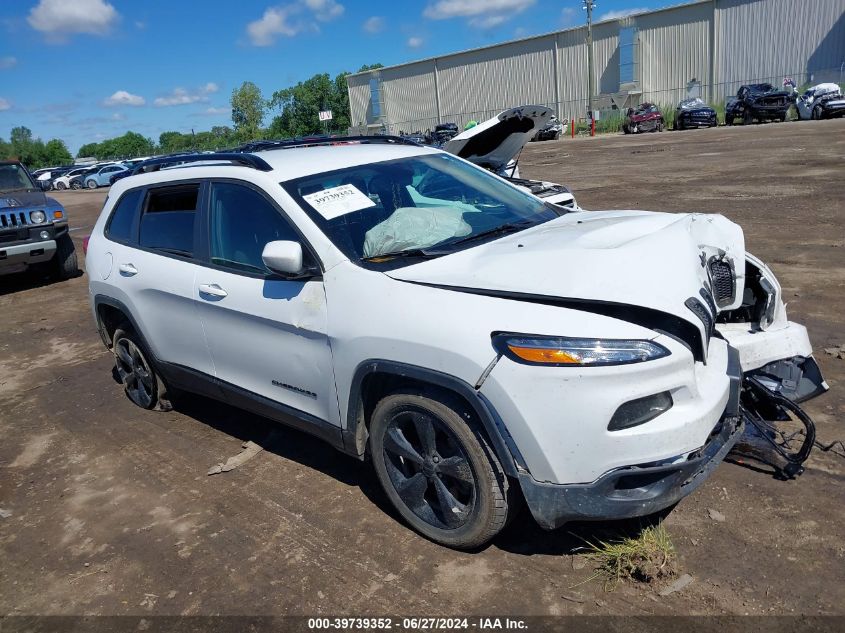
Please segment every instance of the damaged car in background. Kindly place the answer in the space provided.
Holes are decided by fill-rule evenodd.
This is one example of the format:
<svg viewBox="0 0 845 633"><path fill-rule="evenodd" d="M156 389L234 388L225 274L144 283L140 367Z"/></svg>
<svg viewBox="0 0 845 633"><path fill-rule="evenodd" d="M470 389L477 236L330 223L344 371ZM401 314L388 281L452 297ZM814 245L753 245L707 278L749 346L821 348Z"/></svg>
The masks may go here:
<svg viewBox="0 0 845 633"><path fill-rule="evenodd" d="M534 141L558 140L561 136L566 134L568 127L567 123L561 121L553 114L549 121L536 132L532 139Z"/></svg>
<svg viewBox="0 0 845 633"><path fill-rule="evenodd" d="M823 83L810 88L797 98L795 103L799 120L818 120L845 116L845 98L839 85L834 83Z"/></svg>
<svg viewBox="0 0 845 633"><path fill-rule="evenodd" d="M645 132L662 132L665 127L665 121L657 105L650 103L643 103L639 105L628 109L622 124L622 129L625 134L635 134Z"/></svg>
<svg viewBox="0 0 845 633"><path fill-rule="evenodd" d="M674 130L684 130L689 128L708 127L717 127L718 123L716 111L699 98L684 99L679 103L675 111Z"/></svg>
<svg viewBox="0 0 845 633"><path fill-rule="evenodd" d="M771 84L767 83L743 85L738 89L736 97L729 99L726 104L725 124L731 126L737 118L742 119L743 124L748 125L756 121L760 122L773 121L786 121L788 112L795 99L794 93L790 90L776 88Z"/></svg>
<svg viewBox="0 0 845 633"><path fill-rule="evenodd" d="M573 193L565 186L557 183L520 178L518 164L519 155L528 142L547 126L552 119L556 119L552 109L544 106L527 105L509 109L460 133L443 145L442 149L491 171L515 185L547 202L569 209L578 209Z"/></svg>

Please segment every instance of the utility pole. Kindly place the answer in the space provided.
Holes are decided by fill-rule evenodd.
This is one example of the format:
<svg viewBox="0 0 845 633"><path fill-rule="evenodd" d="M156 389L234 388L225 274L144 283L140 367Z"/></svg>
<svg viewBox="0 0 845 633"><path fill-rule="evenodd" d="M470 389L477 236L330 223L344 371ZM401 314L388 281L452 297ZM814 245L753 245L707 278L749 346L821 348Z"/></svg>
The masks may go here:
<svg viewBox="0 0 845 633"><path fill-rule="evenodd" d="M592 26L592 13L595 6L595 0L583 0L583 7L587 13L587 37L588 59L588 78L589 108L590 118L593 118L595 110L595 104L594 100L595 94L594 52L593 49Z"/></svg>

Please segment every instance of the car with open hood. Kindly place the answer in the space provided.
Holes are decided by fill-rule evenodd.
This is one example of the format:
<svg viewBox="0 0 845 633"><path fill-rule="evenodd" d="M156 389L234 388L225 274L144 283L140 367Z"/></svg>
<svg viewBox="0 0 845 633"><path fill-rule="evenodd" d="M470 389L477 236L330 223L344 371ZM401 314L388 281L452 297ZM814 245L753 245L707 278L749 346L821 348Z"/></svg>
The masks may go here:
<svg viewBox="0 0 845 633"><path fill-rule="evenodd" d="M743 85L739 88L735 97L728 100L726 104L725 125L733 125L737 118L742 119L743 124L747 125L756 121L760 122L773 121L786 121L789 109L795 101L795 95L791 90L779 89L768 83Z"/></svg>
<svg viewBox="0 0 845 633"><path fill-rule="evenodd" d="M679 130L683 130L691 128L710 127L718 127L718 121L716 112L713 108L709 106L700 98L683 99L678 105L675 112L674 129Z"/></svg>
<svg viewBox="0 0 845 633"><path fill-rule="evenodd" d="M795 105L800 120L816 120L841 117L845 116L845 98L839 85L835 83L823 83L811 87L796 99Z"/></svg>
<svg viewBox="0 0 845 633"><path fill-rule="evenodd" d="M55 199L46 195L44 190L49 190L50 184L49 180L35 181L23 165L16 161L0 161L0 277L41 267L57 279L67 279L77 274L77 260L74 246L69 234L67 219L63 206Z"/></svg>
<svg viewBox="0 0 845 633"><path fill-rule="evenodd" d="M169 409L169 395L185 390L228 402L316 435L352 458L370 461L390 503L406 523L428 538L450 547L475 548L495 537L523 499L537 523L549 529L570 521L640 517L668 508L699 487L739 438L750 415L778 420L781 398L797 402L825 391L805 327L788 320L780 284L765 263L746 252L742 229L721 215L635 211L574 211L550 204L459 156L392 137L358 137L305 144L276 142L253 151L147 161L139 174L115 183L91 234L86 262L93 315L104 344L114 352L115 370L132 402L145 409ZM533 134L524 117L510 117L508 125L518 133ZM751 400L743 386L764 384Z"/></svg>
<svg viewBox="0 0 845 633"><path fill-rule="evenodd" d="M662 132L665 127L665 121L658 106L654 104L646 102L630 108L626 112L622 125L622 129L625 134L635 134L645 132Z"/></svg>
<svg viewBox="0 0 845 633"><path fill-rule="evenodd" d="M571 191L564 185L543 181L520 178L518 167L518 157L528 142L556 118L552 109L544 106L528 105L506 110L491 118L462 132L444 144L442 149L491 171L515 185L539 197L545 201L568 208L577 208L577 204Z"/></svg>

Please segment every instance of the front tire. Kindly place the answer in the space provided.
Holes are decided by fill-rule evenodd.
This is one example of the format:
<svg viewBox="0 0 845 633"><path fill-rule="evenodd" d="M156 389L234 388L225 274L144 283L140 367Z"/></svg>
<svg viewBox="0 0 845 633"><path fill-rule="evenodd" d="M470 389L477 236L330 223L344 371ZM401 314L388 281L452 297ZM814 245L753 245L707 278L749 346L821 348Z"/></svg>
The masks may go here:
<svg viewBox="0 0 845 633"><path fill-rule="evenodd" d="M78 181L74 181L71 185L71 188L74 190L79 190L82 188L82 184Z"/></svg>
<svg viewBox="0 0 845 633"><path fill-rule="evenodd" d="M74 245L69 235L65 234L56 240L56 246L57 248L54 260L55 272L56 277L60 280L66 280L75 277L78 273L78 264L77 257Z"/></svg>
<svg viewBox="0 0 845 633"><path fill-rule="evenodd" d="M150 359L145 346L135 331L127 324L123 324L114 331L112 350L115 357L115 369L119 378L124 386L125 393L132 402L143 409L153 409L168 411L173 409L167 397L167 390Z"/></svg>
<svg viewBox="0 0 845 633"><path fill-rule="evenodd" d="M94 180L88 180L86 183L87 188L92 190L97 188L98 186L96 181Z"/></svg>
<svg viewBox="0 0 845 633"><path fill-rule="evenodd" d="M509 482L496 456L465 406L459 401L413 388L384 397L375 407L370 424L370 449L377 477L391 502L407 523L423 536L448 547L466 549L481 546L493 538L506 524L509 511Z"/></svg>
<svg viewBox="0 0 845 633"><path fill-rule="evenodd" d="M821 106L822 105L815 105L812 111L812 119L815 120L821 120L823 114L823 110Z"/></svg>
<svg viewBox="0 0 845 633"><path fill-rule="evenodd" d="M743 114L743 124L746 125L751 125L753 122L753 118L752 114L750 110L746 110Z"/></svg>
<svg viewBox="0 0 845 633"><path fill-rule="evenodd" d="M65 184L63 182L59 181L55 183L55 189L59 191L65 190L67 188Z"/></svg>

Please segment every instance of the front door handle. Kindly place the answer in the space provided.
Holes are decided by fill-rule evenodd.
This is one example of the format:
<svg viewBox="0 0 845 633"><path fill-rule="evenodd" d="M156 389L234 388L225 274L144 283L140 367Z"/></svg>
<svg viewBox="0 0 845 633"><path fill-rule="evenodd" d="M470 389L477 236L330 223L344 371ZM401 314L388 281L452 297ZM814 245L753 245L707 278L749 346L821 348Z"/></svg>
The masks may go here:
<svg viewBox="0 0 845 633"><path fill-rule="evenodd" d="M217 284L200 284L199 289L200 294L209 297L217 299L221 299L226 297L229 294Z"/></svg>
<svg viewBox="0 0 845 633"><path fill-rule="evenodd" d="M137 268L131 263L124 263L119 266L119 271L121 275L129 277L136 275L138 272Z"/></svg>

